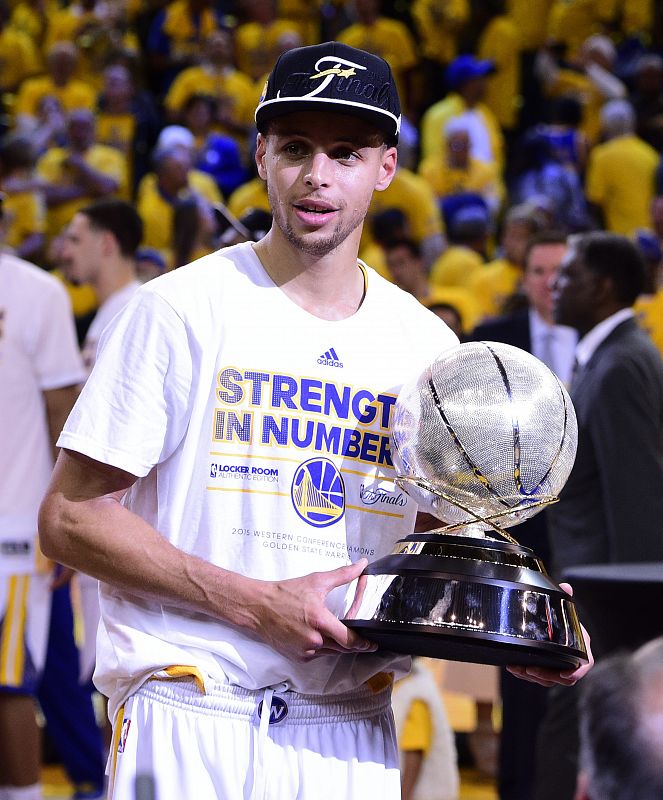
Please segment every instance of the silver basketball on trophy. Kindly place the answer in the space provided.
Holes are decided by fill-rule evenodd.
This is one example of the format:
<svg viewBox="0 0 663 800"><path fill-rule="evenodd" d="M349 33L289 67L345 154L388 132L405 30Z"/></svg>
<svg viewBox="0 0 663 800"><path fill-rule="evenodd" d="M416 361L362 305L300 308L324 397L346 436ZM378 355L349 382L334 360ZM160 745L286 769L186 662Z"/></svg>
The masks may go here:
<svg viewBox="0 0 663 800"><path fill-rule="evenodd" d="M563 385L545 365L526 351L499 342L465 343L445 351L418 378L403 387L396 402L392 428L392 448L398 483L421 507L445 523L444 527L399 539L392 553L368 566L359 582L357 600L346 624L386 649L418 655L492 664L534 664L558 668L575 667L588 659L573 600L552 581L534 551L520 545L506 530L532 516L556 500L573 466L577 443L577 425L573 406Z"/></svg>

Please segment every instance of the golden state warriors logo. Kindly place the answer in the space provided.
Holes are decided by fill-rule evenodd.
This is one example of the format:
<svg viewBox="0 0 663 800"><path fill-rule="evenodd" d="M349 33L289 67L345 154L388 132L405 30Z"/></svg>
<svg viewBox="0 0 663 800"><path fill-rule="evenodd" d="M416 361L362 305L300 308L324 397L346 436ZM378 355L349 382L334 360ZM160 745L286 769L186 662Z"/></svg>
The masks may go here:
<svg viewBox="0 0 663 800"><path fill-rule="evenodd" d="M343 516L345 509L345 491L343 479L339 471L331 460L323 458L313 458L301 464L296 470L291 487L291 496L294 507L297 513L304 521L316 527L325 527L338 521Z"/></svg>

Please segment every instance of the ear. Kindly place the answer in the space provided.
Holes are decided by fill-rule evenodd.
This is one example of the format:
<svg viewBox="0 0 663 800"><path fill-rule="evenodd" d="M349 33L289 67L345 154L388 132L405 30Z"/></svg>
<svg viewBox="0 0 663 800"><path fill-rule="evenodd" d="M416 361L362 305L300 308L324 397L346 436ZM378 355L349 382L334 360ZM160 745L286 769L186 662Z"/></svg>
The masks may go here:
<svg viewBox="0 0 663 800"><path fill-rule="evenodd" d="M119 245L113 234L107 230L103 230L101 233L101 239L102 251L105 256L108 256L115 252L119 252Z"/></svg>
<svg viewBox="0 0 663 800"><path fill-rule="evenodd" d="M397 166L397 152L396 147L387 147L382 150L380 169L378 179L375 185L375 190L380 191L384 191L390 184L395 174Z"/></svg>
<svg viewBox="0 0 663 800"><path fill-rule="evenodd" d="M265 158L266 156L266 139L261 133L257 133L255 158L258 174L262 180L266 180Z"/></svg>

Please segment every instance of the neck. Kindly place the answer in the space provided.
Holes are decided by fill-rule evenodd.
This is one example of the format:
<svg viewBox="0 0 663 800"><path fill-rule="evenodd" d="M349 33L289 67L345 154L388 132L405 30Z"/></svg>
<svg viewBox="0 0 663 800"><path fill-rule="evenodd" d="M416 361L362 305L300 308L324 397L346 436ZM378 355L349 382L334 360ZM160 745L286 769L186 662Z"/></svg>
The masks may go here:
<svg viewBox="0 0 663 800"><path fill-rule="evenodd" d="M362 227L357 228L338 248L323 256L316 256L302 251L286 239L275 225L269 233L254 246L254 250L271 279L292 301L311 314L325 320L340 320L352 316L362 304L365 288L364 274L357 264L358 246Z"/></svg>
<svg viewBox="0 0 663 800"><path fill-rule="evenodd" d="M96 279L93 284L100 305L104 303L109 297L136 279L135 266L133 259L118 257L117 259L104 263L99 271Z"/></svg>

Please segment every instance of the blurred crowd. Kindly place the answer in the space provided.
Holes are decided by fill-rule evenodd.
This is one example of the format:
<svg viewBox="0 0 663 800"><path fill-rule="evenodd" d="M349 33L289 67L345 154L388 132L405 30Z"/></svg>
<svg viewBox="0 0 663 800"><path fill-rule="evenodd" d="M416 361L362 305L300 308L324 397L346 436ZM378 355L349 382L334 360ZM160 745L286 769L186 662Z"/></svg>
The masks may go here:
<svg viewBox="0 0 663 800"><path fill-rule="evenodd" d="M635 238L653 270L640 315L654 337L663 345L657 292L663 230L663 61L661 8L652 0L343 0L77 0L67 5L56 0L10 1L0 4L0 58L3 64L0 170L4 203L5 245L17 255L68 278L62 236L77 210L96 198L115 197L133 202L145 225L138 266L143 279L172 269L240 238L255 238L270 227L267 193L253 166L254 114L269 69L279 54L295 46L336 39L386 57L398 81L404 110L397 177L386 191L376 194L365 226L360 254L371 266L423 299L452 305L465 335L482 319L501 313L519 292L528 238L548 229L569 233L601 228ZM90 287L69 285L78 319L94 313L97 299ZM388 254L396 242L409 250L422 270L404 269Z"/></svg>

